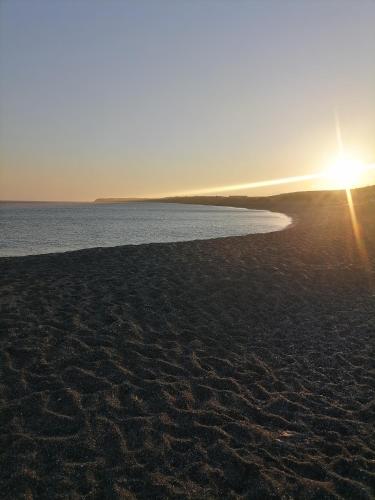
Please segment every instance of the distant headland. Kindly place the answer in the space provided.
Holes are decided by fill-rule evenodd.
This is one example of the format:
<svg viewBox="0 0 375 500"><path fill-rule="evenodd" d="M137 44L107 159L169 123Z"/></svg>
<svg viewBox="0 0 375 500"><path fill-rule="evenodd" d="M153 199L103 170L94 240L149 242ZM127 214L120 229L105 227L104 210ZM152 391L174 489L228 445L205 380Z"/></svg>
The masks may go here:
<svg viewBox="0 0 375 500"><path fill-rule="evenodd" d="M148 201L148 198L98 198L94 200L94 203L124 203L140 201Z"/></svg>

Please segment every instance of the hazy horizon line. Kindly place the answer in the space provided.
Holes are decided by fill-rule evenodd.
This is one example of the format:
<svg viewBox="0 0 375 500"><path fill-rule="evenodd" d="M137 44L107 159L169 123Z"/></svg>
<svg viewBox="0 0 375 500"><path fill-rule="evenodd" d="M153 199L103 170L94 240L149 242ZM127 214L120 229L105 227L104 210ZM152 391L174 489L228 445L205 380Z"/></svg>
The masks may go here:
<svg viewBox="0 0 375 500"><path fill-rule="evenodd" d="M57 203L73 203L71 204L89 203L93 204L98 200L127 200L130 202L153 200L160 200L172 198L199 198L203 197L212 198L216 197L227 198L236 197L259 198L269 198L274 196L295 194L296 193L306 193L328 191L336 192L347 190L344 188L333 189L327 188L329 189L316 189L295 191L276 193L269 195L265 195L251 196L246 194L242 195L205 194L178 195L174 195L155 197L114 197L99 197L92 200L26 200L4 199L0 199L0 203ZM369 184L367 185L361 186L349 189L352 191L354 190L365 189L371 187L375 187L375 184Z"/></svg>

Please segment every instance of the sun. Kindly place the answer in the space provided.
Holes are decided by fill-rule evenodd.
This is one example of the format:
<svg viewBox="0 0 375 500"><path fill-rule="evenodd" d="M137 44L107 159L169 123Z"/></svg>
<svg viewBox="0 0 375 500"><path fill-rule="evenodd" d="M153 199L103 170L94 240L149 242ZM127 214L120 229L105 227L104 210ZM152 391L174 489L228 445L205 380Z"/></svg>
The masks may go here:
<svg viewBox="0 0 375 500"><path fill-rule="evenodd" d="M365 169L365 165L361 160L346 154L340 154L334 163L326 170L326 174L332 189L350 189L358 186L361 181L362 175Z"/></svg>

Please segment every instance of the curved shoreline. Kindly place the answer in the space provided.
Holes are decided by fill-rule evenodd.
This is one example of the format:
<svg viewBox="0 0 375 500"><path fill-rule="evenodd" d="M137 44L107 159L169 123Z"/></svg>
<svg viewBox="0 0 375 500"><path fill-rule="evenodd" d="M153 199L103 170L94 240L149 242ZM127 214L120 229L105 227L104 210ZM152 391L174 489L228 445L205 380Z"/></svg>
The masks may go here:
<svg viewBox="0 0 375 500"><path fill-rule="evenodd" d="M131 246L163 244L185 243L197 241L207 241L228 238L249 236L253 234L266 234L279 231L282 231L293 225L293 219L286 214L265 209L255 209L244 207L221 205L201 205L197 204L196 206L205 208L206 206L221 208L226 208L244 210L249 210L255 212L268 212L275 215L286 217L290 220L283 228L267 231L257 232L234 235L221 236L213 237L171 241L152 241L145 243L136 243L122 244L110 246L102 246L84 247L70 250L66 250L51 252L45 252L38 254L35 253L23 255L12 255L0 256L0 259L10 259L36 256L53 255L63 254L69 252L74 252L86 250L90 250ZM191 205L191 203L173 203L170 204L187 205Z"/></svg>
<svg viewBox="0 0 375 500"><path fill-rule="evenodd" d="M356 205L368 256L367 267L358 252L347 207L317 205L295 212L301 219L287 231L186 242L125 246L16 258L0 258L1 286L0 391L1 421L0 486L5 497L42 496L46 490L51 497L206 498L372 498L375 488L372 466L375 459L373 362L374 336L375 221L371 202Z"/></svg>

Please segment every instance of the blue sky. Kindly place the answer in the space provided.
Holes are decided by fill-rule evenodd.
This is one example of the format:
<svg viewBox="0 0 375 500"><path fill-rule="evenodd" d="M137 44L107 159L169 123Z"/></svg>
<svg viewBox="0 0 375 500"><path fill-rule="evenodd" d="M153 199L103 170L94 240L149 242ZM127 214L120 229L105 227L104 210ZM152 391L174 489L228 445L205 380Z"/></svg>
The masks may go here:
<svg viewBox="0 0 375 500"><path fill-rule="evenodd" d="M89 200L101 196L134 196L170 194L202 188L306 174L322 169L337 152L334 113L339 114L345 145L366 161L375 161L375 2L368 0L291 1L287 0L232 1L206 0L97 1L93 0L3 0L0 5L0 147L0 199L36 199ZM307 183L282 187L283 191L319 187ZM281 191L274 186L269 192Z"/></svg>

